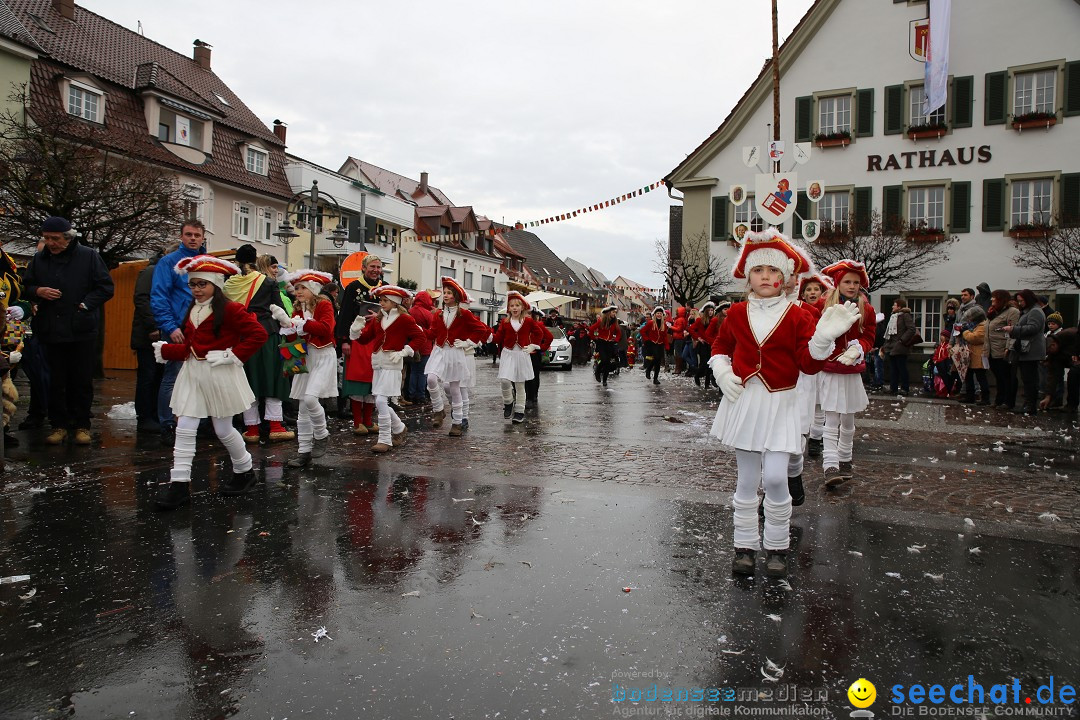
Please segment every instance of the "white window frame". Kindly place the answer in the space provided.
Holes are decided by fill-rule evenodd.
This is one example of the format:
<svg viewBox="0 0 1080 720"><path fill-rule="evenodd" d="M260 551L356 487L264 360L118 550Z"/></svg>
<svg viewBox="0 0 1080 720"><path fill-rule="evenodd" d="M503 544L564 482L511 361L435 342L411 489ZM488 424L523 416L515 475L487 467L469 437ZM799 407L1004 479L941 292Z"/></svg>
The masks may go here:
<svg viewBox="0 0 1080 720"><path fill-rule="evenodd" d="M925 225L925 229L940 228L943 233L949 233L949 223L951 208L951 179L928 179L917 181L910 181L903 184L904 191L902 211L904 227L912 227L919 222L912 217L912 199L914 194L929 189L944 188L943 198L942 225Z"/></svg>
<svg viewBox="0 0 1080 720"><path fill-rule="evenodd" d="M250 145L245 146L244 161L246 169L251 173L265 176L268 175L269 161L269 152L261 147ZM261 169L259 166L258 159L261 157L262 163Z"/></svg>
<svg viewBox="0 0 1080 720"><path fill-rule="evenodd" d="M198 219L206 224L204 216L205 190L202 186L196 183L184 183L183 189L184 219ZM192 208L194 212L189 212L189 204Z"/></svg>
<svg viewBox="0 0 1080 720"><path fill-rule="evenodd" d="M854 91L843 91L834 93L815 95L815 120L816 134L830 134L846 132L854 138L854 119L853 115L854 101ZM838 118L846 117L846 125L840 124ZM846 104L846 108L836 108L837 104ZM827 113L830 124L827 125L824 120Z"/></svg>
<svg viewBox="0 0 1080 720"><path fill-rule="evenodd" d="M936 110L928 116L923 114L923 108L925 97L925 84L921 82L914 82L907 85L907 109L908 127L914 126L935 124L944 125L948 124L949 120L947 110L950 102L944 103L942 107Z"/></svg>
<svg viewBox="0 0 1080 720"><path fill-rule="evenodd" d="M830 227L839 232L845 232L849 226L852 201L852 190L849 186L842 188L825 188L820 201L816 204L815 213L816 219L820 222L830 222ZM839 220L835 219L836 210L835 205L838 198L844 198L844 209Z"/></svg>
<svg viewBox="0 0 1080 720"><path fill-rule="evenodd" d="M1057 106L1056 98L1057 80L1058 73L1056 68L1043 68L1014 74L1011 98L1012 114L1018 116L1035 112L1041 112L1056 114Z"/></svg>
<svg viewBox="0 0 1080 720"><path fill-rule="evenodd" d="M255 211L255 206L251 203L236 201L234 205L232 223L232 236L244 240L249 240L254 239L252 234L253 226L256 221Z"/></svg>
<svg viewBox="0 0 1080 720"><path fill-rule="evenodd" d="M463 271L463 286L467 289L472 289L473 287L474 273L471 271Z"/></svg>
<svg viewBox="0 0 1080 720"><path fill-rule="evenodd" d="M904 296L911 311L915 327L926 343L936 344L942 329L942 315L946 296L940 294L930 295L913 295L905 293Z"/></svg>
<svg viewBox="0 0 1080 720"><path fill-rule="evenodd" d="M938 229L945 230L947 222L947 203L948 187L944 184L919 184L906 188L905 197L905 213L908 224L929 229ZM913 206L917 201L922 207L921 217L916 217ZM940 217L936 213L936 206L940 206ZM940 190L940 201L935 197ZM940 218L940 222L935 222Z"/></svg>
<svg viewBox="0 0 1080 720"><path fill-rule="evenodd" d="M273 235L274 227L274 219L277 212L271 207L259 207L256 211L256 235L258 241L267 244L276 244L277 238Z"/></svg>
<svg viewBox="0 0 1080 720"><path fill-rule="evenodd" d="M764 230L765 224L764 220L757 211L754 194L747 193L745 201L740 205L734 207L732 227L740 223L746 223L752 232L760 232Z"/></svg>
<svg viewBox="0 0 1080 720"><path fill-rule="evenodd" d="M1056 60L1008 68L1007 102L1010 119L1032 112L1046 112L1055 116L1060 123L1062 119L1062 110L1064 102L1064 60ZM1042 73L1047 73L1046 77L1053 77L1053 90L1048 97L1043 97L1045 110L1036 105L1037 96L1036 77ZM1033 80L1029 100L1025 101L1023 107L1018 107L1017 101L1018 83L1025 82L1028 77Z"/></svg>
<svg viewBox="0 0 1080 720"><path fill-rule="evenodd" d="M64 99L64 104L68 114L96 124L104 124L105 108L105 95L102 90L89 84L69 79L66 84L66 95ZM85 97L93 97L96 107L92 115L87 115ZM79 94L79 105L78 112L72 112L72 102L75 92Z"/></svg>
<svg viewBox="0 0 1080 720"><path fill-rule="evenodd" d="M1030 224L1035 225L1041 224L1032 220L1020 223L1015 222L1014 204L1016 195L1016 188L1038 181L1050 181L1050 198L1048 210L1041 211L1049 213L1045 225L1052 225L1058 218L1060 199L1060 172L1054 172L1036 172L1006 175L1006 199L1008 203L1008 222L1006 226L1006 233L1018 225ZM1029 219L1033 214L1029 201L1028 208L1024 211Z"/></svg>

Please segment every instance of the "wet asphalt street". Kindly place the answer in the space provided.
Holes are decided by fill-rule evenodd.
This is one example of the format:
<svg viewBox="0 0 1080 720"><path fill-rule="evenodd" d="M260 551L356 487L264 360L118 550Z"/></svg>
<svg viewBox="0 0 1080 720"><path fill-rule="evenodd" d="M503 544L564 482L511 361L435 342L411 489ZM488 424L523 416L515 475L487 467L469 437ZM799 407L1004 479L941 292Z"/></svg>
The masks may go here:
<svg viewBox="0 0 1080 720"><path fill-rule="evenodd" d="M730 575L734 460L706 436L717 401L682 377L648 385L638 369L613 380L605 391L583 370L543 373L540 409L521 427L503 421L494 370L482 360L470 431L458 440L432 430L419 409L408 411L409 443L380 458L335 419L330 453L307 471L282 470L295 446L274 445L252 451L264 482L248 499L222 500L212 492L228 470L227 456L214 439L200 440L193 506L168 514L153 511L152 496L167 479L171 453L152 438L135 438L133 420L99 420L100 448L44 448L39 434L23 433L0 489L0 578L29 575L29 579L0 584L0 718L302 718L566 718L767 714L773 717L848 717L847 686L862 676L877 685L876 716L896 715L893 686L974 683L1020 685L1019 704L986 708L986 716L1035 707L1075 717L1075 705L1039 706L1039 685L1080 685L1080 466L1074 461L1080 428L1066 415L1025 418L948 403L876 397L856 434L856 481L838 493L825 494L818 467L807 466L808 504L794 510L791 573L786 583L758 577L739 581ZM130 380L124 377L101 385L101 410L129 399ZM657 692L702 689L703 699L649 701L653 684Z"/></svg>

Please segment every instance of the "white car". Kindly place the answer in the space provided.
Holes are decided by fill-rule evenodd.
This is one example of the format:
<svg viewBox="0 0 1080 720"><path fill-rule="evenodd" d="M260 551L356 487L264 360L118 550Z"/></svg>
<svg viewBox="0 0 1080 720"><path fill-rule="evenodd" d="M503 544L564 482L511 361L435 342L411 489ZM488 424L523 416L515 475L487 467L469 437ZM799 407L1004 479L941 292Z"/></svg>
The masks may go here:
<svg viewBox="0 0 1080 720"><path fill-rule="evenodd" d="M554 339L549 350L545 351L541 359L542 367L557 368L568 370L572 370L572 344L560 327L552 327L548 330L552 333Z"/></svg>

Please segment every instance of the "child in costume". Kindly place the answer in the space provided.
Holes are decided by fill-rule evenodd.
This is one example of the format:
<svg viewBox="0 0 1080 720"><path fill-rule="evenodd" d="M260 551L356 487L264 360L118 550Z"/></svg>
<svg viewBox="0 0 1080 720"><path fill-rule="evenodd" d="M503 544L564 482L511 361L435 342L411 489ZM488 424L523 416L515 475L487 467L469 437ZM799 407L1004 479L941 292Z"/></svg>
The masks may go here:
<svg viewBox="0 0 1080 720"><path fill-rule="evenodd" d="M224 496L247 494L256 481L251 458L241 435L232 425L233 416L247 410L255 400L244 371L244 365L267 341L268 335L255 316L238 303L229 301L222 290L227 277L240 272L236 265L212 256L198 255L180 260L175 267L177 274L186 274L194 300L183 325L184 343L153 342L157 362L177 361L183 363L175 383L170 404L177 421L175 432L174 457L168 489L157 498L157 508L164 510L175 509L189 502L192 461L195 455L197 431L202 418L210 418L216 435L229 452L233 474L218 490Z"/></svg>
<svg viewBox="0 0 1080 720"><path fill-rule="evenodd" d="M800 424L802 439L802 451L791 455L788 470L788 485L793 507L801 506L806 499L802 477L805 455L817 405L817 379L815 375L800 371L796 389L799 400ZM802 280L815 278L813 263L805 249L793 243L793 249L802 256L809 270L801 275L794 275L784 283L790 302L812 315L815 326L822 313L814 304L801 299Z"/></svg>
<svg viewBox="0 0 1080 720"><path fill-rule="evenodd" d="M646 380L652 375L653 384L659 385L659 372L667 351L671 344L671 333L666 322L666 316L664 308L656 307L653 312L651 318L640 327L640 335L644 344L645 361L644 365Z"/></svg>
<svg viewBox="0 0 1080 720"><path fill-rule="evenodd" d="M804 303L804 307L814 307L819 313L824 303L824 296L832 287L828 280L821 275L815 273L806 275L800 280L799 291L800 298ZM815 378L815 403L807 443L807 456L813 458L821 457L822 452L825 414L817 397L816 376Z"/></svg>
<svg viewBox="0 0 1080 720"><path fill-rule="evenodd" d="M783 291L784 278L808 270L805 259L791 248L783 235L771 228L762 233L748 233L732 274L735 278L748 280L749 300L731 306L713 344L710 366L723 395L710 433L735 450L738 467L737 487L733 498L735 558L732 565L734 574L753 574L759 541L757 488L765 487L763 541L767 552L766 573L772 576L786 576L791 502L787 481L789 455L802 452L799 401L796 386L800 370L809 374L819 373L835 342L858 319L854 306L836 306L819 319L816 329L811 315L788 300Z"/></svg>
<svg viewBox="0 0 1080 720"><path fill-rule="evenodd" d="M494 334L494 342L502 348L499 363L499 372L504 408L504 418L517 423L523 423L526 397L525 383L534 377L534 371L530 355L539 351L543 337L543 328L538 321L526 314L530 307L522 294L516 291L509 291L507 295L507 307L508 317L502 320Z"/></svg>
<svg viewBox="0 0 1080 720"><path fill-rule="evenodd" d="M843 336L838 338L823 370L818 377L818 390L819 402L825 414L823 445L823 463L826 487L835 488L853 477L852 452L855 429L855 413L860 412L868 406L868 399L862 381L862 374L865 369L865 354L871 351L875 342L876 311L860 291L868 286L869 280L863 263L854 260L844 259L823 269L822 274L830 278L834 286L824 298L823 317L832 307L857 305L859 311L858 320Z"/></svg>
<svg viewBox="0 0 1080 720"><path fill-rule="evenodd" d="M371 291L372 297L378 300L381 310L379 316L369 319L358 315L351 325L349 331L350 338L361 344L374 343L371 361L373 369L372 392L378 412L379 435L377 443L372 446L372 452L383 453L405 442L406 427L389 405L389 398L400 392L402 371L405 357L413 357L416 353L413 346L422 343L423 332L409 313L402 310L400 303L411 295L408 290L394 285L383 285Z"/></svg>
<svg viewBox="0 0 1080 720"><path fill-rule="evenodd" d="M434 315L429 336L432 340L433 348L427 365L428 387L432 400L433 424L440 427L445 417L445 401L438 383L447 383L451 405L451 437L459 437L462 433L462 405L461 384L468 376L469 370L465 356L465 348L474 348L486 340L491 333L489 328L467 309L462 307L460 303L470 303L471 299L463 287L453 278L444 275L441 282L443 290L443 308Z"/></svg>
<svg viewBox="0 0 1080 720"><path fill-rule="evenodd" d="M333 279L328 273L305 269L289 275L285 280L294 288L295 298L293 314L289 316L281 307L272 306L272 315L281 327L280 333L286 337L294 337L307 341L306 362L307 372L293 376L290 397L299 401L297 424L299 455L287 461L289 467L299 468L307 466L312 460L325 454L328 432L325 412L319 399L338 397L337 378L337 358L334 333L335 327L334 307L331 301L320 293L323 285Z"/></svg>
<svg viewBox="0 0 1080 720"><path fill-rule="evenodd" d="M618 367L617 352L618 343L622 338L622 333L616 317L617 306L610 305L603 308L599 317L589 328L590 337L595 341L598 356L594 373L595 380L606 386L609 374L615 371Z"/></svg>
<svg viewBox="0 0 1080 720"><path fill-rule="evenodd" d="M716 306L714 302L708 301L701 306L698 317L690 327L688 331L697 359L697 364L694 374L695 384L700 386L703 377L705 381L705 389L716 386L713 376L708 367L708 361L711 354L711 346L719 327L720 323L714 316Z"/></svg>

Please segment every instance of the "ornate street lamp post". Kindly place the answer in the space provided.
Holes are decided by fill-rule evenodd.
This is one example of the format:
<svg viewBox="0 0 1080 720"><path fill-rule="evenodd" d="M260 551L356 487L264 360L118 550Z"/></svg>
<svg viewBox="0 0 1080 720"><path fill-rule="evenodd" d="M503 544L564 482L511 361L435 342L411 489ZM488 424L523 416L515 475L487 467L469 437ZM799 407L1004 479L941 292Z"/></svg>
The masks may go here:
<svg viewBox="0 0 1080 720"><path fill-rule="evenodd" d="M278 230L272 234L287 245L299 236L294 225L290 222L290 216L296 219L297 226L306 221L310 234L309 264L313 269L316 264L316 251L315 238L320 220L337 218L338 224L329 234L335 248L343 248L348 238L348 230L343 224L343 214L339 204L333 196L319 191L317 179L308 192L295 194L288 202L283 221ZM320 207L320 202L327 203L327 208Z"/></svg>

